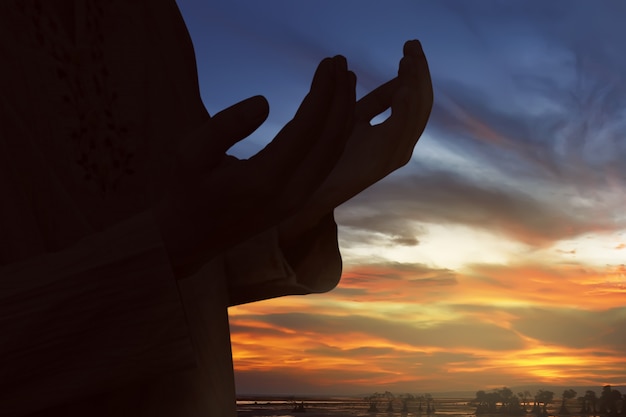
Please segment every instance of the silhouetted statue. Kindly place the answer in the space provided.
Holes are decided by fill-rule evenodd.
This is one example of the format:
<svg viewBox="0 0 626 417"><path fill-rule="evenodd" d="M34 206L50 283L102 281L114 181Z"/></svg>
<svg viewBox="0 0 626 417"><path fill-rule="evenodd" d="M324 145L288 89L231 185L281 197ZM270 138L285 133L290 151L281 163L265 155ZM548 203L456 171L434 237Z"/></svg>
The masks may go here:
<svg viewBox="0 0 626 417"><path fill-rule="evenodd" d="M200 99L192 44L174 0L8 0L0 2L0 245L0 415L5 416L235 416L234 387L226 307L271 297L331 290L342 272L332 209L408 162L430 114L433 94L426 61L418 41L407 41L397 77L355 102L355 77L342 56L322 60L314 76L311 88L294 117L262 152L245 161L226 156L225 151L255 130L267 117L268 105L263 97L251 97L209 118ZM392 116L379 126L371 126L368 121L391 106Z"/></svg>

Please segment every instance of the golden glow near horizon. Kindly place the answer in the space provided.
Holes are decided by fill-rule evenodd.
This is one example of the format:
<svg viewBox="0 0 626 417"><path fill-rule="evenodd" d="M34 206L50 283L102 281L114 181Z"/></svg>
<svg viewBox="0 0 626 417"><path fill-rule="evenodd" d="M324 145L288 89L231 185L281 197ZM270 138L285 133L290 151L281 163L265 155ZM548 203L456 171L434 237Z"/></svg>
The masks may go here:
<svg viewBox="0 0 626 417"><path fill-rule="evenodd" d="M626 383L626 353L618 348L625 341L623 325L626 321L626 270L621 257L625 252L614 236L599 235L562 242L533 250L513 240L498 245L497 237L484 230L473 234L471 228L434 226L426 228L430 237L411 247L366 248L362 246L343 248L348 260L339 288L327 294L280 298L230 309L234 365L239 379L248 375L259 380L275 374L302 379L310 391L322 392L343 387L348 393L387 390L405 392L448 390L470 390L503 385L602 385L608 381L616 385ZM597 258L594 250L602 242L605 265L582 261ZM470 256L462 250L472 242L470 254L494 250L490 256ZM617 254L607 254L605 249L611 246ZM571 247L576 247L577 260L572 257ZM446 241L450 243L445 253L441 253ZM417 262L409 263L411 252Z"/></svg>

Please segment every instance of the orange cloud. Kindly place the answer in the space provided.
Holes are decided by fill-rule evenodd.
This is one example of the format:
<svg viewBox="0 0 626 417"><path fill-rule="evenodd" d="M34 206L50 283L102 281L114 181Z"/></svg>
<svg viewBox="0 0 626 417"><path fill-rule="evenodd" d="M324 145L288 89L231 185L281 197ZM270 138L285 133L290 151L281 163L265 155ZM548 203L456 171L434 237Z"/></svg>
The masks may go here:
<svg viewBox="0 0 626 417"><path fill-rule="evenodd" d="M454 299L462 298L484 303L503 306L507 304L560 306L565 307L573 307L593 310L614 308L626 305L626 281L622 266L607 266L603 268L584 267L580 265L556 265L549 268L536 265L503 266L485 265L473 265L459 280L460 290L453 295Z"/></svg>
<svg viewBox="0 0 626 417"><path fill-rule="evenodd" d="M342 384L360 392L367 392L374 387L393 387L397 390L410 392L444 390L450 389L453 383L457 388L472 389L490 385L541 384L580 385L600 385L605 381L617 381L626 379L626 358L623 353L607 349L601 350L594 348L574 349L563 346L547 346L532 340L522 349L508 351L428 346L428 340L421 346L403 345L387 339L360 332L347 332L343 335L316 333L304 331L296 336L285 333L268 336L241 333L232 335L235 367L240 372L255 372L274 371L289 374L293 378L300 378L321 388L334 384Z"/></svg>
<svg viewBox="0 0 626 417"><path fill-rule="evenodd" d="M472 390L490 386L538 384L581 385L618 384L626 379L626 351L622 334L626 321L625 265L617 265L595 268L572 264L542 265L473 265L461 271L429 268L423 265L386 263L348 268L337 290L327 294L287 297L230 308L233 356L236 372L248 378L282 375L290 381L298 380L310 390L337 389L342 386L355 392L366 392L384 389L409 392L461 389Z"/></svg>

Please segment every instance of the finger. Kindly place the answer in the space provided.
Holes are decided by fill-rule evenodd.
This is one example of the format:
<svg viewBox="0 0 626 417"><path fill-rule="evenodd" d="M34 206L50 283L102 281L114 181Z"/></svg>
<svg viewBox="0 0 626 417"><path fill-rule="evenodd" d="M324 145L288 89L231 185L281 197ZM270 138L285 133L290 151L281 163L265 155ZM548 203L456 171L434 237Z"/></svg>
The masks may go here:
<svg viewBox="0 0 626 417"><path fill-rule="evenodd" d="M370 122L376 116L382 113L391 107L394 97L403 83L399 80L402 64L401 59L399 70L399 77L393 79L383 84L359 100L357 104L355 117L357 122ZM416 54L421 47L418 41L406 41L403 47L404 56Z"/></svg>
<svg viewBox="0 0 626 417"><path fill-rule="evenodd" d="M403 56L416 55L424 54L423 53L423 51L420 40L414 39L412 40L407 40L403 46Z"/></svg>
<svg viewBox="0 0 626 417"><path fill-rule="evenodd" d="M326 124L316 145L291 178L286 194L296 201L303 202L315 191L333 169L344 150L348 138L352 130L354 109L356 98L355 88L356 84L356 76L345 67L338 70L336 85L336 91Z"/></svg>
<svg viewBox="0 0 626 417"><path fill-rule="evenodd" d="M373 118L391 107L394 97L402 85L407 82L403 78L418 76L426 86L431 86L430 72L422 49L421 44L418 40L412 40L405 42L403 48L404 57L415 58L420 62L421 69L414 75L407 74L402 69L402 59L399 68L399 73L398 77L391 80L377 88L359 100L356 109L356 121L369 121ZM428 98L425 98L424 102L429 102ZM423 91L428 91L425 87ZM430 90L432 96L432 87ZM432 97L430 99L432 103Z"/></svg>
<svg viewBox="0 0 626 417"><path fill-rule="evenodd" d="M254 96L240 102L216 114L212 119L211 133L215 136L212 140L216 147L224 152L238 142L247 137L251 134L266 120L269 113L269 105L266 99L262 96Z"/></svg>
<svg viewBox="0 0 626 417"><path fill-rule="evenodd" d="M314 192L326 178L335 165L345 146L346 141L352 129L352 122L355 100L355 90L356 78L353 73L347 71L347 65L344 59L343 63L339 62L335 70L332 100L327 111L328 117L322 122L322 131L317 136L313 147L305 156L302 161L289 172L284 171L278 176L277 171L260 173L254 176L256 181L262 180L254 185L255 190L262 190L262 200L275 203L263 210L262 206L255 210L256 219L262 218L268 226L275 225L292 215L304 205L310 199Z"/></svg>
<svg viewBox="0 0 626 417"><path fill-rule="evenodd" d="M390 107L392 102L393 97L400 84L398 79L394 78L378 87L374 90L363 97L357 102L355 112L355 121L360 122L365 122L369 123L374 117L382 113Z"/></svg>
<svg viewBox="0 0 626 417"><path fill-rule="evenodd" d="M334 91L334 70L337 58L327 58L320 63L313 79L310 91L304 99L294 117L264 149L249 160L258 166L260 171L278 171L282 169L289 171L299 164L313 145L325 122Z"/></svg>
<svg viewBox="0 0 626 417"><path fill-rule="evenodd" d="M312 83L311 90L304 100L294 118L277 136L272 142L256 155L245 161L241 161L237 166L239 174L232 177L240 177L244 171L246 193L241 194L231 183L220 182L225 187L223 195L229 195L229 201L242 201L242 205L249 200L258 202L254 208L244 207L248 214L238 222L237 227L250 229L263 225L270 227L282 220L288 209L281 204L286 199L279 199L297 167L315 145L327 120L335 93L335 59L326 59L319 65ZM214 186L214 177L206 179ZM237 174L226 169L225 174Z"/></svg>
<svg viewBox="0 0 626 417"><path fill-rule="evenodd" d="M318 66L311 84L310 90L298 109L290 125L290 129L301 129L314 124L320 120L317 117L327 114L326 110L332 99L332 94L334 86L337 68L346 59L340 56L336 56L332 58L325 58Z"/></svg>
<svg viewBox="0 0 626 417"><path fill-rule="evenodd" d="M405 54L400 63L398 75L399 86L393 97L391 109L392 113L388 119L376 127L380 129L378 134L388 138L393 138L398 144L398 153L397 158L404 164L410 159L414 147L426 125L432 108L433 96L431 80L427 62L420 45L418 41L409 41L405 46Z"/></svg>
<svg viewBox="0 0 626 417"><path fill-rule="evenodd" d="M189 165L188 167L196 170L209 167L219 160L230 147L249 136L253 132L266 120L269 110L269 106L265 98L261 96L255 96L242 101L219 112L191 134L184 142L179 149L179 155L184 162Z"/></svg>
<svg viewBox="0 0 626 417"><path fill-rule="evenodd" d="M433 95L432 82L427 60L423 51L421 44L418 40L410 40L405 43L404 48L404 56L408 61L408 65L400 67L399 76L402 82L416 94L412 96L415 99L418 106L417 115L419 115L418 124L425 126L430 114L433 103Z"/></svg>

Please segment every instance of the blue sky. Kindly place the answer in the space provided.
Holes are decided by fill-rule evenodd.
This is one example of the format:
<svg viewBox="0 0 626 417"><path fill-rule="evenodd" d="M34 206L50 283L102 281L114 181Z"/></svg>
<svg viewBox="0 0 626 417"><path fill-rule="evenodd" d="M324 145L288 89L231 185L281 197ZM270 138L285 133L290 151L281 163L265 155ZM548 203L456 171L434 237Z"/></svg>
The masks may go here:
<svg viewBox="0 0 626 417"><path fill-rule="evenodd" d="M270 103L270 119L248 140L231 151L242 158L255 153L291 118L308 89L316 64L327 55L343 54L358 78L358 97L394 76L405 39L421 40L431 69L436 101L431 118L409 164L336 210L344 262L344 277L336 290L326 295L286 298L230 310L238 391L270 391L333 392L337 371L360 393L367 384L411 392L477 388L530 383L596 385L626 385L626 344L622 329L626 328L626 132L626 56L624 52L626 4L619 1L312 1L228 1L178 0L195 45L203 100L211 114L247 97L262 93ZM294 351L281 347L292 329L311 336L294 344ZM360 344L360 351L341 335L352 332ZM341 316L324 333L321 323ZM512 354L524 359L525 366L508 361ZM295 376L286 364L298 363L301 371ZM424 335L425 340L400 336L407 333ZM582 346L576 328L587 331ZM490 346L475 342L478 331Z"/></svg>

